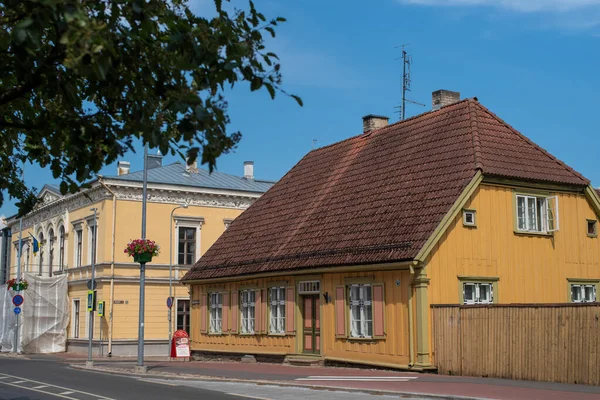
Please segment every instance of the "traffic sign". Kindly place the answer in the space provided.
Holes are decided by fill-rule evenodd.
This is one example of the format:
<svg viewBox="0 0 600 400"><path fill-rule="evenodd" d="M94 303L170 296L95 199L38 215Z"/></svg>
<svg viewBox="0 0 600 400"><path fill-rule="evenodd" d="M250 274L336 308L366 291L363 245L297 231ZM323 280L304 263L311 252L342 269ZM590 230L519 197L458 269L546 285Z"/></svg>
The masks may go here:
<svg viewBox="0 0 600 400"><path fill-rule="evenodd" d="M17 294L17 295L14 296L12 300L13 304L18 307L19 305L20 307L23 303L23 299L24 300L22 295Z"/></svg>
<svg viewBox="0 0 600 400"><path fill-rule="evenodd" d="M19 307L15 307L14 309L14 313L17 315L19 315L21 312L21 308Z"/></svg>
<svg viewBox="0 0 600 400"><path fill-rule="evenodd" d="M87 288L90 290L95 290L97 286L97 282L94 278L93 283L93 288L92 285L92 281L91 279L87 281Z"/></svg>
<svg viewBox="0 0 600 400"><path fill-rule="evenodd" d="M172 297L168 297L166 303L168 308L171 308L173 304L173 299Z"/></svg>

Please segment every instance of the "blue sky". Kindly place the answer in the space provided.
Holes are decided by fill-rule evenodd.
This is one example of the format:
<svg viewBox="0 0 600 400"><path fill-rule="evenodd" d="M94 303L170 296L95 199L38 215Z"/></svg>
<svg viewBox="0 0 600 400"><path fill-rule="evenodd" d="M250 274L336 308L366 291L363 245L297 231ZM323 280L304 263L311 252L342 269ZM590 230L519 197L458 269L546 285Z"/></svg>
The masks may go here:
<svg viewBox="0 0 600 400"><path fill-rule="evenodd" d="M362 132L362 115L371 113L387 115L395 122L398 118L395 109L401 98L401 67L397 45L410 43L409 50L413 57L413 82L410 98L428 105L407 107L407 117L430 110L432 90L443 89L460 91L463 97L478 97L479 101L537 143L591 180L595 186L600 186L600 172L598 165L600 102L600 0L299 0L295 1L255 0L256 7L269 17L284 16L289 20L281 26L270 46L281 58L285 89L303 98L305 106L301 108L291 99L280 96L273 102L266 93L250 93L249 88L238 84L228 99L230 104L231 130L242 130L243 139L236 151L218 160L218 171L242 175L244 160L255 160L255 175L260 178L277 180L311 149L315 138L318 146L327 145ZM50 172L35 166L26 166L26 183L39 189L46 183L53 182ZM131 162L132 170L142 169L142 148L135 154L127 154L123 159ZM195 0L190 2L195 12L209 13L212 5L210 0ZM16 210L12 201L7 201L0 209L0 215L13 215ZM105 175L114 174L117 166L109 165L101 172ZM173 162L178 159L168 155L164 162ZM245 6L246 2L234 0L233 5Z"/></svg>

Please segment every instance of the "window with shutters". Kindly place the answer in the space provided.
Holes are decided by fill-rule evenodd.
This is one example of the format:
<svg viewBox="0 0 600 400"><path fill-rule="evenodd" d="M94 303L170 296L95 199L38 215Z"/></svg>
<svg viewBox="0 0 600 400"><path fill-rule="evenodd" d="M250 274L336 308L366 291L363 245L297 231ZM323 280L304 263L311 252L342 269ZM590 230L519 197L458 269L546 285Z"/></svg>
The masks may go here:
<svg viewBox="0 0 600 400"><path fill-rule="evenodd" d="M245 290L240 292L240 300L241 322L241 334L254 334L255 330L255 296L256 294L254 290Z"/></svg>
<svg viewBox="0 0 600 400"><path fill-rule="evenodd" d="M372 295L372 289L370 284L352 284L349 288L349 296L350 308L349 312L350 316L350 337L355 338L371 338L373 335L373 318Z"/></svg>
<svg viewBox="0 0 600 400"><path fill-rule="evenodd" d="M516 228L518 232L533 233L549 233L560 230L559 229L558 196L551 197L526 195L518 194L516 197Z"/></svg>
<svg viewBox="0 0 600 400"><path fill-rule="evenodd" d="M270 298L269 300L270 308L270 321L269 332L272 334L285 334L285 314L286 308L285 295L286 287L272 287L269 294Z"/></svg>
<svg viewBox="0 0 600 400"><path fill-rule="evenodd" d="M598 287L600 284L600 280L577 280L569 279L569 284L570 296L571 302L576 303L588 303L597 301L597 295Z"/></svg>
<svg viewBox="0 0 600 400"><path fill-rule="evenodd" d="M210 297L209 302L210 309L209 332L212 333L222 333L222 321L223 309L222 311L223 304L223 300L222 293L210 293Z"/></svg>

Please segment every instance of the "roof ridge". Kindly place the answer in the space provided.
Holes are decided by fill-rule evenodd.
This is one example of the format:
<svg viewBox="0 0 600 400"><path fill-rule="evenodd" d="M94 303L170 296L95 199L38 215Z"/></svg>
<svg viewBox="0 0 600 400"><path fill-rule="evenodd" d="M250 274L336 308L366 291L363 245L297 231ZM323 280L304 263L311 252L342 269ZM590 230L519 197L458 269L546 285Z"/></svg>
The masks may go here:
<svg viewBox="0 0 600 400"><path fill-rule="evenodd" d="M483 172L483 164L481 161L481 144L479 134L477 119L477 112L475 106L478 102L474 99L469 99L468 103L469 109L469 117L471 129L474 158L475 169L478 169Z"/></svg>
<svg viewBox="0 0 600 400"><path fill-rule="evenodd" d="M412 122L415 120L438 113L442 110L471 100L472 99L464 99L459 101L446 105L437 110L432 110L407 118L407 119L398 121L380 128L358 134L347 138L312 150L307 153L308 154L322 150L354 139L358 139L362 138L367 137L375 133L379 133L397 125L403 124L408 122Z"/></svg>
<svg viewBox="0 0 600 400"><path fill-rule="evenodd" d="M485 112L502 124L524 141L529 144L535 149L545 155L572 174L586 182L589 186L590 181L578 172L572 168L567 164L556 157L534 142L526 136L520 132L479 102L476 102L476 106L477 106L484 112Z"/></svg>

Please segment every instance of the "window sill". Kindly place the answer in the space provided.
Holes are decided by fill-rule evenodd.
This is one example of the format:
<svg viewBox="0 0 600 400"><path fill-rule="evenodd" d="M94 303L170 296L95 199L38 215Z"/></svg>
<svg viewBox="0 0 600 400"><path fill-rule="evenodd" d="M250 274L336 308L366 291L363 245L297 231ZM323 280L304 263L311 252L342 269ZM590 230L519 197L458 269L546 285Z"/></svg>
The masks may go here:
<svg viewBox="0 0 600 400"><path fill-rule="evenodd" d="M350 342L370 343L376 343L382 340L385 340L385 338L360 338L348 337L344 339Z"/></svg>
<svg viewBox="0 0 600 400"><path fill-rule="evenodd" d="M206 335L211 336L224 336L228 334L226 332L222 332L218 333L214 332L216 333L209 333Z"/></svg>
<svg viewBox="0 0 600 400"><path fill-rule="evenodd" d="M282 333L268 333L267 336L272 337L284 337L289 335L290 334Z"/></svg>
<svg viewBox="0 0 600 400"><path fill-rule="evenodd" d="M531 236L550 237L554 237L553 232L547 233L549 232L542 232L526 231L522 231L516 230L513 232L517 235L522 236Z"/></svg>
<svg viewBox="0 0 600 400"><path fill-rule="evenodd" d="M255 336L259 335L259 334L255 332L253 333L238 333L238 336Z"/></svg>
<svg viewBox="0 0 600 400"><path fill-rule="evenodd" d="M587 234L587 237L592 238L597 238L598 236L598 234Z"/></svg>

